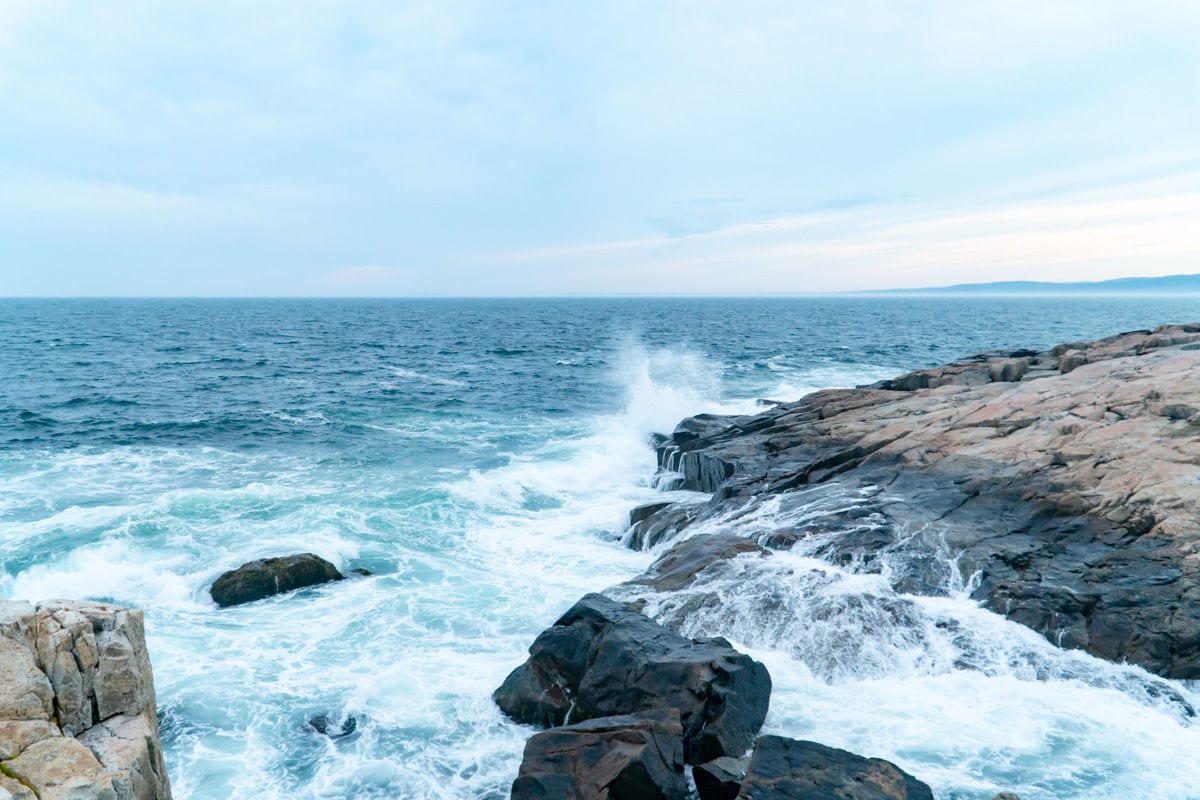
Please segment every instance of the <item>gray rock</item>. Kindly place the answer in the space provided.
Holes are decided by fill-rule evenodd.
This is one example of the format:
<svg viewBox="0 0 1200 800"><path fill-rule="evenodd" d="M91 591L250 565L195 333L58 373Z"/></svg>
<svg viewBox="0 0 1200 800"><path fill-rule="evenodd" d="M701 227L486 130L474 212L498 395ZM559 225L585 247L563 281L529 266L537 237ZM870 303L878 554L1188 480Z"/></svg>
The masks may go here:
<svg viewBox="0 0 1200 800"><path fill-rule="evenodd" d="M692 773L694 783L700 800L735 800L740 791L742 781L745 775L749 759L738 759L724 757L695 766Z"/></svg>
<svg viewBox="0 0 1200 800"><path fill-rule="evenodd" d="M807 800L934 800L929 787L890 762L881 759L867 758L842 750L807 741L801 741L775 736L763 736L757 742L738 795L738 800L793 800L798 797Z"/></svg>
<svg viewBox="0 0 1200 800"><path fill-rule="evenodd" d="M688 800L688 787L683 771L683 729L676 709L659 709L638 714L599 718L538 733L527 741L519 774L512 787L511 798L517 800Z"/></svg>
<svg viewBox="0 0 1200 800"><path fill-rule="evenodd" d="M270 596L332 581L344 580L343 576L333 564L310 552L283 557L263 559L249 562L220 576L211 587L210 595L221 608L256 601Z"/></svg>

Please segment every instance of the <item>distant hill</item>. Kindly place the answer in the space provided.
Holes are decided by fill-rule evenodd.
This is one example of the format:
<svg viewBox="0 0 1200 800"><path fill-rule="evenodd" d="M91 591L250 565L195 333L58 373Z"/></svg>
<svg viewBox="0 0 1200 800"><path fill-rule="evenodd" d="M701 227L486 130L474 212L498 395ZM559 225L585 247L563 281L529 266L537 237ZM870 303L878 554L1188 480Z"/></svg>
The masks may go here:
<svg viewBox="0 0 1200 800"><path fill-rule="evenodd" d="M1154 277L1130 277L1091 282L1060 282L1012 281L959 284L941 287L914 289L872 290L861 294L1048 294L1084 293L1117 294L1138 293L1157 294L1200 293L1200 274L1186 274Z"/></svg>

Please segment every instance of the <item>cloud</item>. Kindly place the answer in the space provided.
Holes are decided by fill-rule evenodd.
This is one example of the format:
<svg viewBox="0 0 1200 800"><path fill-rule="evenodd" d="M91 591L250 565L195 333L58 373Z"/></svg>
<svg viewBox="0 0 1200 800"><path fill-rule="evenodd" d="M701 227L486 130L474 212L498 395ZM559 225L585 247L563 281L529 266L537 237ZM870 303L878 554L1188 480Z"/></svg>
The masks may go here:
<svg viewBox="0 0 1200 800"><path fill-rule="evenodd" d="M644 238L498 255L500 262L519 263L560 276L555 282L560 288L568 282L582 291L603 292L606 280L616 278L627 292L729 294L843 291L876 288L915 288L981 280L1096 280L1114 277L1200 270L1200 171L1195 171L1160 180L1124 182L1099 189L1061 193L1054 197L1017 198L966 211L947 204L896 203L766 220L688 236Z"/></svg>

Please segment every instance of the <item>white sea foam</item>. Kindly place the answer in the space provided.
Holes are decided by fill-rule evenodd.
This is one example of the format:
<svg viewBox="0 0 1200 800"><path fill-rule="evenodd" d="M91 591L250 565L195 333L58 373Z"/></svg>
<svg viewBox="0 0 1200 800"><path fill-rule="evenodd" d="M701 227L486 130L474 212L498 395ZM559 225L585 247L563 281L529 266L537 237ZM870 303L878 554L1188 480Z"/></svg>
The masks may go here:
<svg viewBox="0 0 1200 800"><path fill-rule="evenodd" d="M144 607L175 793L180 799L504 798L529 730L503 720L489 694L524 655L533 637L580 595L630 578L654 557L619 545L629 507L661 496L649 484L655 461L646 439L694 413L753 413L756 397L790 400L811 389L873 381L870 370L770 360L761 385L723 385L724 365L688 351L652 349L631 341L613 361L614 412L591 419L510 423L544 431L544 445L509 453L506 464L488 469L327 463L312 455L223 451L208 447L83 449L30 460L27 468L0 472L0 492L8 502L0 555L18 559L0 564L0 595L36 598L85 593ZM1179 698L1197 702L1189 688L1055 647L963 599L898 596L879 575L861 575L800 553L734 561L692 592L654 599L648 610L689 632L726 635L767 663L776 682L767 729L893 759L935 786L940 800L986 800L1002 788L1039 798L1186 798L1200 782L1196 723L1182 714ZM317 552L345 569L365 563L376 573L236 608L216 610L206 588L220 571L252 558L305 550ZM689 534L730 528L755 536L862 502L849 493L769 500L696 526ZM364 420L417 446L440 437L483 438L505 432L486 419L391 420ZM358 732L335 742L307 728L306 719L321 713L358 720ZM62 544L27 564L29 542ZM322 425L321 418L293 414L292 425Z"/></svg>

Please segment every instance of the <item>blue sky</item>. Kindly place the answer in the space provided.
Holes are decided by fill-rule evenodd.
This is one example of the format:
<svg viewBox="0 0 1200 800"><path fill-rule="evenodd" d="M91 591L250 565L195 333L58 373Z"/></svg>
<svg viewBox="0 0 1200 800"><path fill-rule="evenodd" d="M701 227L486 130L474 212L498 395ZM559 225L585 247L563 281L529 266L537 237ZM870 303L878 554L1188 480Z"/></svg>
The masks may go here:
<svg viewBox="0 0 1200 800"><path fill-rule="evenodd" d="M922 286L1000 279L1084 280L1200 271L1200 4L1193 0L898 2L343 2L299 0L70 3L48 0L0 1L0 295L391 295L750 294Z"/></svg>

